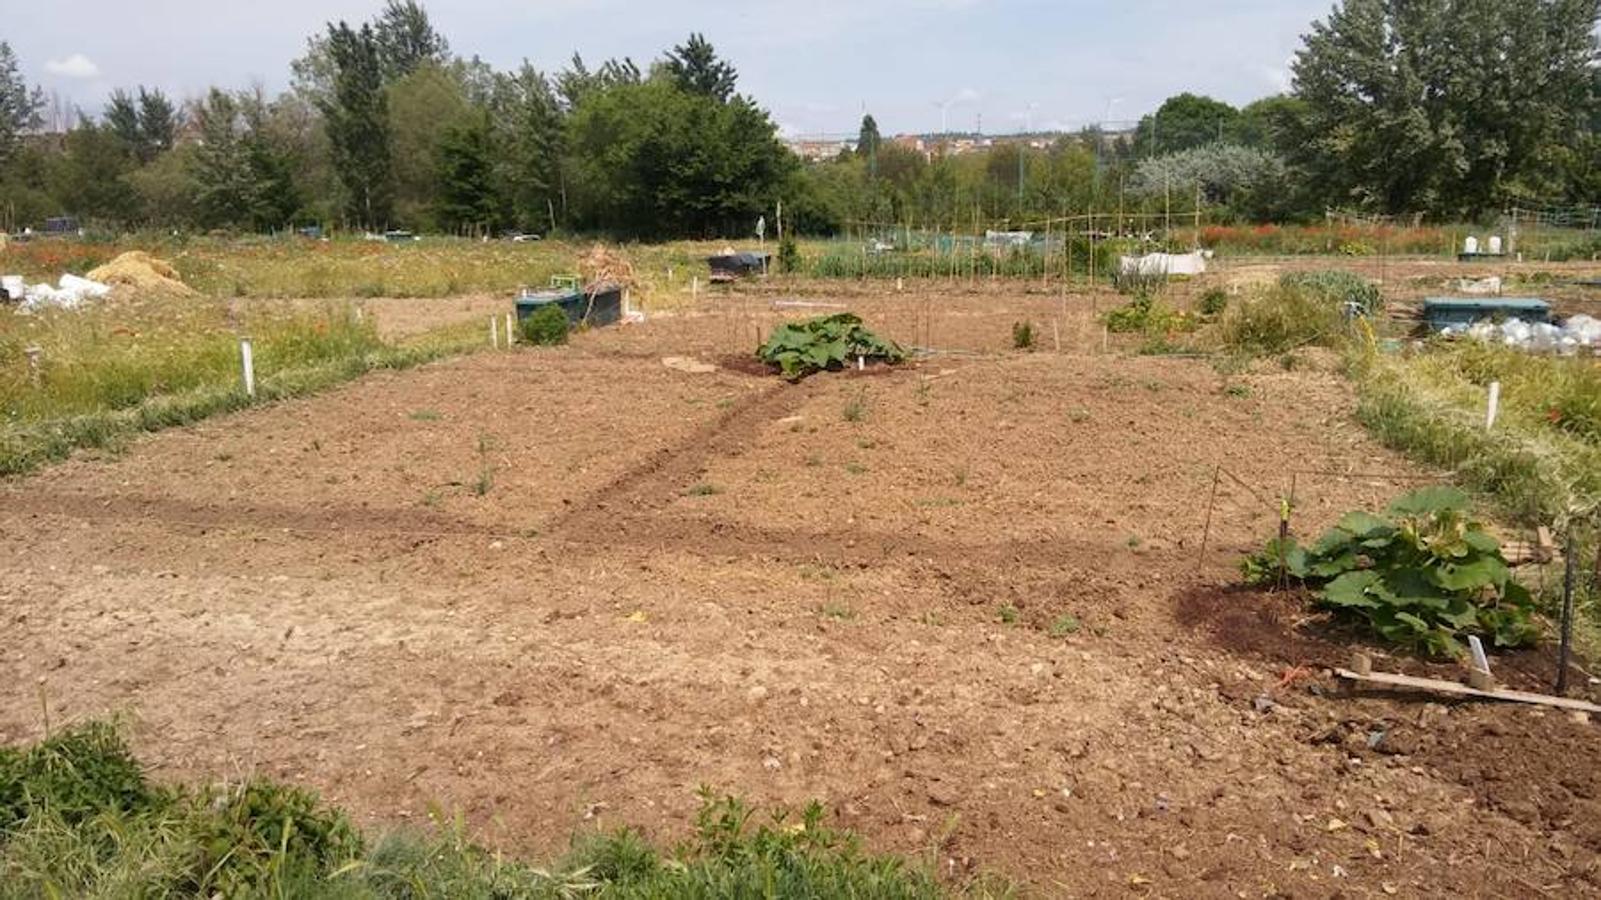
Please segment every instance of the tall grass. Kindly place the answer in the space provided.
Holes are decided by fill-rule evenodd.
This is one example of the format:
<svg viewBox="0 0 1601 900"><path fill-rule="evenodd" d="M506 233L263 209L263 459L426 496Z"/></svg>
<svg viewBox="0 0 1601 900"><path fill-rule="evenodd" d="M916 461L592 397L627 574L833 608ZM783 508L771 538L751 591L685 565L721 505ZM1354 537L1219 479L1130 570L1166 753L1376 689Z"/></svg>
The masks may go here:
<svg viewBox="0 0 1601 900"><path fill-rule="evenodd" d="M1009 885L983 879L961 885L943 885L923 866L864 852L854 835L830 828L816 803L798 815L780 812L762 816L738 800L705 792L692 839L672 853L662 853L630 830L587 836L567 858L542 867L504 858L471 844L459 819L429 833L397 832L369 841L339 812L305 791L263 780L198 788L152 786L113 726L92 723L25 748L0 748L0 898L66 897L521 898L804 897L921 898L1012 896Z"/></svg>
<svg viewBox="0 0 1601 900"><path fill-rule="evenodd" d="M376 369L408 367L479 347L482 341L475 324L436 332L401 345L384 345L371 328L342 306L317 313L260 313L246 318L256 352L256 397L247 396L242 382L238 338L214 310L131 319L149 323L149 332L111 323L130 320L109 307L72 313L63 312L19 330L0 334L0 476L20 474L84 448L114 448L134 434L188 424L216 414L319 391ZM18 338L38 340L45 351L40 383L34 385Z"/></svg>

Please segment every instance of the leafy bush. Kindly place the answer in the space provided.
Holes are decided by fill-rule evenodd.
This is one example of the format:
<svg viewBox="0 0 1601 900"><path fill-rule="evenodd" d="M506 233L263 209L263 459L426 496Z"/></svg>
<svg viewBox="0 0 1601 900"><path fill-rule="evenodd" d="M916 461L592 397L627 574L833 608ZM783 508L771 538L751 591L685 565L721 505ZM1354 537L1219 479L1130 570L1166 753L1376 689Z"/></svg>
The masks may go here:
<svg viewBox="0 0 1601 900"><path fill-rule="evenodd" d="M1243 354L1278 355L1303 346L1332 343L1345 332L1345 323L1339 307L1313 290L1282 284L1257 290L1226 309L1219 323L1219 336L1226 349Z"/></svg>
<svg viewBox="0 0 1601 900"><path fill-rule="evenodd" d="M1194 328L1194 321L1183 312L1154 299L1151 294L1141 293L1125 305L1115 308L1104 314L1103 321L1112 333L1141 333L1159 335L1179 331L1188 331Z"/></svg>
<svg viewBox="0 0 1601 900"><path fill-rule="evenodd" d="M1012 328L1012 338L1014 349L1029 350L1033 348L1036 339L1034 327L1031 322L1015 322Z"/></svg>
<svg viewBox="0 0 1601 900"><path fill-rule="evenodd" d="M1303 290L1330 303L1339 310L1352 309L1365 316L1371 317L1382 311L1382 299L1377 286L1360 276L1350 272L1338 270L1286 273L1280 277L1280 285L1286 288Z"/></svg>
<svg viewBox="0 0 1601 900"><path fill-rule="evenodd" d="M1247 581L1260 584L1287 577L1318 588L1319 602L1344 617L1364 622L1382 639L1435 655L1459 655L1463 649L1459 639L1469 634L1489 637L1498 648L1532 644L1539 635L1532 620L1533 604L1528 591L1514 580L1496 539L1467 514L1467 494L1451 487L1428 487L1397 498L1382 517L1359 511L1348 513L1313 545L1304 548L1292 539L1271 541L1265 550L1244 560L1241 567Z"/></svg>
<svg viewBox="0 0 1601 900"><path fill-rule="evenodd" d="M1226 291L1220 288L1211 288L1203 294L1198 304L1198 310L1203 316L1214 317L1222 313L1228 307L1228 295Z"/></svg>
<svg viewBox="0 0 1601 900"><path fill-rule="evenodd" d="M565 311L556 304L544 304L520 321L521 334L525 341L537 345L559 345L567 342L569 331L569 322Z"/></svg>
<svg viewBox="0 0 1601 900"><path fill-rule="evenodd" d="M850 313L840 313L798 322L787 322L778 326L757 352L758 357L767 364L777 366L787 378L798 379L814 372L844 368L860 357L894 364L903 361L906 353L896 343L881 338L863 326L860 318Z"/></svg>
<svg viewBox="0 0 1601 900"><path fill-rule="evenodd" d="M47 808L70 824L76 823L107 810L126 811L151 802L154 792L146 785L141 769L112 724L94 723L78 729L62 732L27 749L0 748L0 835L38 808Z"/></svg>

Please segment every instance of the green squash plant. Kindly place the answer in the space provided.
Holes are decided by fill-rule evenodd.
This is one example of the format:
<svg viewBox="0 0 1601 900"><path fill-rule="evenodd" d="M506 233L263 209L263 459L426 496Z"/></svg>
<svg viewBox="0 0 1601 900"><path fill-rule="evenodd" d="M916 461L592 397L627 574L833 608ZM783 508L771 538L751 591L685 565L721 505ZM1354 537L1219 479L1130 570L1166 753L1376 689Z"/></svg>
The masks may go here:
<svg viewBox="0 0 1601 900"><path fill-rule="evenodd" d="M1248 583L1267 584L1289 578L1316 589L1319 602L1342 616L1364 622L1385 640L1436 656L1461 655L1466 635L1478 635L1503 648L1530 645L1538 638L1530 592L1514 579L1497 540L1467 514L1468 495L1451 487L1426 487L1392 501L1384 516L1350 511L1312 546L1302 547L1292 538L1271 540L1264 550L1243 560L1242 569Z"/></svg>
<svg viewBox="0 0 1601 900"><path fill-rule="evenodd" d="M854 363L858 357L892 363L902 362L907 354L899 345L879 337L863 326L860 318L850 313L840 313L798 322L786 322L776 327L768 339L757 351L758 357L767 364L777 366L788 379L797 380L815 372L843 368Z"/></svg>

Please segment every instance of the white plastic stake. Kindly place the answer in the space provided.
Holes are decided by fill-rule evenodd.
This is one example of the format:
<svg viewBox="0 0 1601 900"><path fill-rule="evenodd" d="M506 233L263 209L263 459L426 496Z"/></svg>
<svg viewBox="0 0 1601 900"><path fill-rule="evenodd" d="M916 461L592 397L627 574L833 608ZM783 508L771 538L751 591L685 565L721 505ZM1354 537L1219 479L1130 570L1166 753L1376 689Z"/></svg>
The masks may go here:
<svg viewBox="0 0 1601 900"><path fill-rule="evenodd" d="M865 371L865 359L863 355L858 355L858 371Z"/></svg>
<svg viewBox="0 0 1601 900"><path fill-rule="evenodd" d="M1473 665L1477 670L1486 674L1491 674L1490 665L1480 638L1474 635L1469 635L1468 639Z"/></svg>
<svg viewBox="0 0 1601 900"><path fill-rule="evenodd" d="M254 370L253 372L253 349L251 339L243 336L240 340L240 347L244 387L247 395L252 398L256 397Z"/></svg>
<svg viewBox="0 0 1601 900"><path fill-rule="evenodd" d="M36 389L42 386L42 368L41 361L43 350L37 346L26 347L24 351L28 361L29 378L32 385Z"/></svg>
<svg viewBox="0 0 1601 900"><path fill-rule="evenodd" d="M498 349L499 345L498 326L498 318L492 314L489 318L489 335L490 344L493 349Z"/></svg>
<svg viewBox="0 0 1601 900"><path fill-rule="evenodd" d="M1496 421L1498 414L1501 386L1500 381L1494 381L1489 385L1485 427L1487 431L1492 429Z"/></svg>
<svg viewBox="0 0 1601 900"><path fill-rule="evenodd" d="M506 344L508 348L515 342L516 335L513 326L513 313L507 312L505 315L505 326Z"/></svg>
<svg viewBox="0 0 1601 900"><path fill-rule="evenodd" d="M692 278L692 297L698 298L699 288L699 280L697 275Z"/></svg>
<svg viewBox="0 0 1601 900"><path fill-rule="evenodd" d="M897 277L896 284L896 288L897 292L903 291L904 286L902 277Z"/></svg>

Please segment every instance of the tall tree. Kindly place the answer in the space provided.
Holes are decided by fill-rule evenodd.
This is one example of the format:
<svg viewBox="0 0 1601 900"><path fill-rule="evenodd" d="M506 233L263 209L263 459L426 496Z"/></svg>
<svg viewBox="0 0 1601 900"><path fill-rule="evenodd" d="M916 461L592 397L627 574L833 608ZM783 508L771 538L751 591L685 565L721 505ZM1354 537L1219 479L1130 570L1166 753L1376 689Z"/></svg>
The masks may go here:
<svg viewBox="0 0 1601 900"><path fill-rule="evenodd" d="M1512 197L1560 191L1560 149L1573 143L1594 107L1599 0L1526 0L1517 4L1485 0L1438 0L1429 4L1398 0L1346 0L1313 27L1292 65L1295 93L1306 105L1306 138L1298 161L1331 203L1355 203L1386 211L1475 216Z"/></svg>
<svg viewBox="0 0 1601 900"><path fill-rule="evenodd" d="M857 143L856 152L863 157L870 159L875 157L882 142L882 139L877 122L871 114L866 114L861 121Z"/></svg>
<svg viewBox="0 0 1601 900"><path fill-rule="evenodd" d="M212 87L205 100L195 106L194 113L200 136L192 161L192 174L197 185L196 201L202 224L207 227L234 227L250 222L261 191L251 166L248 150L241 137L238 104L233 95Z"/></svg>
<svg viewBox="0 0 1601 900"><path fill-rule="evenodd" d="M345 213L353 221L369 227L389 224L393 195L389 116L376 38L370 25L363 25L358 31L343 21L328 28L327 47L334 71L331 96L318 101L330 141L333 164L348 195Z"/></svg>
<svg viewBox="0 0 1601 900"><path fill-rule="evenodd" d="M143 160L148 161L172 148L175 143L180 120L177 108L160 89L147 89L142 86L138 89L139 113L139 131Z"/></svg>
<svg viewBox="0 0 1601 900"><path fill-rule="evenodd" d="M140 85L136 96L122 89L115 90L110 97L103 116L104 121L110 132L123 141L142 164L147 164L161 153L171 148L175 139L178 122L176 108L160 90L148 90Z"/></svg>
<svg viewBox="0 0 1601 900"><path fill-rule="evenodd" d="M384 8L374 21L374 33L377 41L381 65L386 78L393 79L406 76L425 64L443 65L448 61L449 51L448 42L434 27L425 9L415 0L387 0Z"/></svg>
<svg viewBox="0 0 1601 900"><path fill-rule="evenodd" d="M274 125L279 101L269 102L260 87L243 95L240 104L244 146L255 190L254 203L251 208L251 224L258 230L274 230L290 224L300 209L300 193L294 179L298 160L294 149Z"/></svg>
<svg viewBox="0 0 1601 900"><path fill-rule="evenodd" d="M568 122L568 158L581 195L580 224L638 237L707 236L745 233L757 216L769 209L796 166L795 158L778 140L768 115L740 96L725 103L703 94L684 90L672 79L655 78L639 84L617 86L586 97Z"/></svg>
<svg viewBox="0 0 1601 900"><path fill-rule="evenodd" d="M495 193L490 125L486 115L476 115L447 129L440 142L437 157L439 192L435 214L440 225L447 230L458 232L465 230L492 230L498 223L498 205Z"/></svg>
<svg viewBox="0 0 1601 900"><path fill-rule="evenodd" d="M598 70L590 70L584 62L580 54L575 52L568 67L556 77L556 92L568 112L574 109L588 96L596 92L623 85L638 85L643 79L639 67L629 58L607 60Z"/></svg>
<svg viewBox="0 0 1601 900"><path fill-rule="evenodd" d="M389 115L392 131L391 149L394 192L394 222L408 228L421 229L433 226L433 213L437 206L439 183L438 150L446 131L472 117L475 113L454 73L428 63L389 85L387 90Z"/></svg>
<svg viewBox="0 0 1601 900"><path fill-rule="evenodd" d="M1147 155L1157 155L1185 150L1231 139L1240 113L1230 105L1212 98L1186 92L1168 98L1155 113L1144 117L1138 125L1138 151Z"/></svg>
<svg viewBox="0 0 1601 900"><path fill-rule="evenodd" d="M108 130L127 145L129 149L137 155L140 146L139 111L134 97L124 90L119 88L112 92L102 117Z"/></svg>
<svg viewBox="0 0 1601 900"><path fill-rule="evenodd" d="M692 33L686 43L676 46L665 55L665 68L684 91L709 97L719 102L726 102L733 96L738 74L732 65L720 59L712 45L700 33Z"/></svg>
<svg viewBox="0 0 1601 900"><path fill-rule="evenodd" d="M0 41L0 163L6 162L15 150L22 134L38 127L42 121L40 114L45 104L42 92L36 86L30 89L20 72L19 64L8 42Z"/></svg>
<svg viewBox="0 0 1601 900"><path fill-rule="evenodd" d="M526 61L517 72L498 75L490 106L493 118L497 180L511 219L519 228L542 231L554 225L555 211L562 204L559 191L562 139L562 116L556 97L547 78Z"/></svg>
<svg viewBox="0 0 1601 900"><path fill-rule="evenodd" d="M135 168L136 162L126 144L107 128L84 119L65 136L65 151L50 170L51 194L57 202L57 212L74 215L86 221L93 220L116 223L128 223L137 216L139 199L125 178Z"/></svg>

